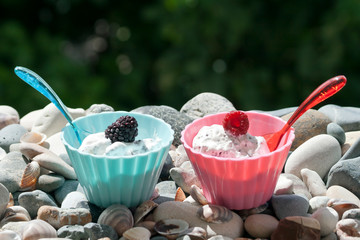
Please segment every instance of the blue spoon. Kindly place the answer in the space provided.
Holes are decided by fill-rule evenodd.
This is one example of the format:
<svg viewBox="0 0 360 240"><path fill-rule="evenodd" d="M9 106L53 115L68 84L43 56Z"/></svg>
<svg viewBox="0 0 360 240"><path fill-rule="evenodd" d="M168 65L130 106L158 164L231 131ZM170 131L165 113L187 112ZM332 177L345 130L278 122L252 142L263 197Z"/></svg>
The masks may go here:
<svg viewBox="0 0 360 240"><path fill-rule="evenodd" d="M27 83L46 97L56 106L65 117L74 130L76 136L80 144L82 143L82 140L79 133L81 130L73 123L73 119L69 113L66 107L51 87L46 83L44 79L34 72L24 67L17 66L14 71L17 76L21 79Z"/></svg>

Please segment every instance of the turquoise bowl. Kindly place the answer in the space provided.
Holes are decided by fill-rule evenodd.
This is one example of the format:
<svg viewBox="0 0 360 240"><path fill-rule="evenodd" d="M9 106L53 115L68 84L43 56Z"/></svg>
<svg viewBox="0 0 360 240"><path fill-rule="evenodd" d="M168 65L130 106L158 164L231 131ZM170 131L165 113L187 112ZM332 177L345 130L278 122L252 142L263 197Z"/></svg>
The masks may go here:
<svg viewBox="0 0 360 240"><path fill-rule="evenodd" d="M153 137L159 137L161 140L158 147L151 151L145 153L132 156L98 156L91 154L83 153L78 151L79 144L73 129L69 124L63 129L61 137L78 178L78 180L83 188L89 201L100 207L107 207L113 204L122 204L128 207L134 207L149 199L153 193L164 163L173 140L173 131L170 126L162 120L149 115L121 111L117 112L107 112L90 115L76 119L74 123L80 128L94 133L103 131L121 116L128 115L135 117L138 122L138 135L135 140Z"/></svg>

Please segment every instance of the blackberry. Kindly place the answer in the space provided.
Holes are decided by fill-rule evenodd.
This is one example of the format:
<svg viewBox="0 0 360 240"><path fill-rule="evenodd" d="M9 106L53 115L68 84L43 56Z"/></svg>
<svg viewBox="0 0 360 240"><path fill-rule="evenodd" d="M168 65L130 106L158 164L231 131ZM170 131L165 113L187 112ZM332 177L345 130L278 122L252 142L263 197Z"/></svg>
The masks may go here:
<svg viewBox="0 0 360 240"><path fill-rule="evenodd" d="M105 131L105 137L110 139L112 143L119 141L122 142L134 142L135 138L138 134L138 124L135 118L131 116L125 115L127 116L122 116L109 126L108 127Z"/></svg>

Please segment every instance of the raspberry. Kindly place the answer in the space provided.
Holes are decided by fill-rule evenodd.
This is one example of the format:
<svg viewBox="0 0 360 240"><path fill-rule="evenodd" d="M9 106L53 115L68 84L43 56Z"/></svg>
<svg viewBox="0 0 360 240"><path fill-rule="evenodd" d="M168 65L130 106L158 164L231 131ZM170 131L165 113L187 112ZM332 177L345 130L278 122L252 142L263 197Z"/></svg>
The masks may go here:
<svg viewBox="0 0 360 240"><path fill-rule="evenodd" d="M122 116L109 126L108 127L105 131L105 137L110 139L112 143L119 141L120 142L134 142L135 138L138 134L138 124L135 118L131 116L125 115L127 116Z"/></svg>
<svg viewBox="0 0 360 240"><path fill-rule="evenodd" d="M249 127L249 121L247 116L244 112L240 111L232 111L227 114L226 115L223 120L223 126L226 132L232 135L237 136L246 134Z"/></svg>

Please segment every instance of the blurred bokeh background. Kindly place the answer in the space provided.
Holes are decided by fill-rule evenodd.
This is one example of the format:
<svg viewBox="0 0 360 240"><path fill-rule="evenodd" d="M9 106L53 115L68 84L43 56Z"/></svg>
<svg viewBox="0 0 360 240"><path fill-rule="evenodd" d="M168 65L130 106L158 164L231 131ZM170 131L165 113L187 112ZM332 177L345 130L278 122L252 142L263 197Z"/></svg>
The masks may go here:
<svg viewBox="0 0 360 240"><path fill-rule="evenodd" d="M128 110L145 105L169 105L179 110L184 103L201 92L212 92L220 94L232 101L235 107L242 110L271 110L299 105L308 94L324 81L336 75L344 74L348 79L347 87L324 103L359 107L360 79L360 0L251 1L235 0L159 0L155 1L65 0L0 0L0 104L13 106L22 115L45 106L50 102L43 96L18 78L13 71L15 66L28 67L43 77L58 94L68 107L85 109L94 103L104 103L112 106L117 110Z"/></svg>

